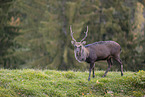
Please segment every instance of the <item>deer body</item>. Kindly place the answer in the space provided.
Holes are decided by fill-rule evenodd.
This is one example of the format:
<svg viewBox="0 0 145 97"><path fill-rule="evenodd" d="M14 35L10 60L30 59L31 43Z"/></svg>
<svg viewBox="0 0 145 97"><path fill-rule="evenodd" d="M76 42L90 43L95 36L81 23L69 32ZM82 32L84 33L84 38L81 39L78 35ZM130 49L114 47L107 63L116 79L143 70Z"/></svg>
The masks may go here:
<svg viewBox="0 0 145 97"><path fill-rule="evenodd" d="M96 62L97 61L101 60L105 60L112 57L116 57L120 55L121 48L119 44L113 41L99 41L101 42L96 42L92 44L87 45L83 46L89 51L89 54L90 55L86 56L87 57L85 61L88 63Z"/></svg>
<svg viewBox="0 0 145 97"><path fill-rule="evenodd" d="M123 76L123 65L120 59L121 47L117 42L113 41L101 41L90 44L84 46L84 44L87 42L83 41L87 36L88 28L87 26L87 32L85 32L86 34L85 38L82 39L81 42L76 42L76 41L73 37L73 33L75 32L72 32L71 27L70 27L72 39L73 39L72 44L73 44L75 48L74 51L76 60L80 62L84 61L88 63L90 63L89 74L88 80L90 81L91 70L92 71L93 69L93 77L95 77L94 69L95 65L95 62L101 60L107 60L108 66L108 68L103 76L104 77L105 77L107 73L110 69L112 65L112 63L111 58L115 59L121 66L121 76Z"/></svg>

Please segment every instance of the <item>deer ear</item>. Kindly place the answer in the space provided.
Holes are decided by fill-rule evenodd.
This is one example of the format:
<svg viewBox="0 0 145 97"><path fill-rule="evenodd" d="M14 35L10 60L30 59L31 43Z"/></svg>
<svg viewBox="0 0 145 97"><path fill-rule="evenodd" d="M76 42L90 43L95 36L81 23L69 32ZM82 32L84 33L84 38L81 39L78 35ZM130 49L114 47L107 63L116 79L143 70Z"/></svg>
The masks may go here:
<svg viewBox="0 0 145 97"><path fill-rule="evenodd" d="M83 41L82 44L86 44L86 41Z"/></svg>
<svg viewBox="0 0 145 97"><path fill-rule="evenodd" d="M71 42L74 46L75 42L75 41L71 41Z"/></svg>

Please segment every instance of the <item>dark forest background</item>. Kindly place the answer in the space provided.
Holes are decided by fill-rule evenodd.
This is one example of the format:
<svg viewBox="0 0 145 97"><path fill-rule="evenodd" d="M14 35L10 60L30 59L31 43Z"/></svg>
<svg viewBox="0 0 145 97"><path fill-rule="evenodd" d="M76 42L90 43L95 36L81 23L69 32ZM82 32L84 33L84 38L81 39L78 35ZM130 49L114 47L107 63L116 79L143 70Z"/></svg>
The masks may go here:
<svg viewBox="0 0 145 97"><path fill-rule="evenodd" d="M71 43L71 39L69 27L71 25L74 32L77 32L73 35L78 42L84 37L84 32L86 29L87 24L89 28L87 39L86 37L87 44L89 44L97 41L112 40L117 42L121 45L122 49L121 58L123 62L124 66L124 70L136 71L141 69L145 70L145 0L0 0L0 68L13 69L31 68L38 69L46 69L69 70L79 70L83 71L87 69L89 65L85 63L79 63L75 60L74 53L74 49ZM104 61L96 63L96 70L103 70L107 68L107 63ZM119 70L120 67L118 63L114 61L115 65L113 66L112 70Z"/></svg>

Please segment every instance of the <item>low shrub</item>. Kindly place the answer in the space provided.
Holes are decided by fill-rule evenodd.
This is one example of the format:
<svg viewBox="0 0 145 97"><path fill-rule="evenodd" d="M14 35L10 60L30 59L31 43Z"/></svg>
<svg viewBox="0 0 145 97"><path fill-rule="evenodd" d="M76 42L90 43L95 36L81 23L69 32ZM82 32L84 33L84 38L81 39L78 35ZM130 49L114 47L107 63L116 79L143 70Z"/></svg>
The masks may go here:
<svg viewBox="0 0 145 97"><path fill-rule="evenodd" d="M128 78L128 82L132 84L133 86L138 87L145 88L145 71L141 70L140 71L136 73L135 72L133 76L129 76Z"/></svg>

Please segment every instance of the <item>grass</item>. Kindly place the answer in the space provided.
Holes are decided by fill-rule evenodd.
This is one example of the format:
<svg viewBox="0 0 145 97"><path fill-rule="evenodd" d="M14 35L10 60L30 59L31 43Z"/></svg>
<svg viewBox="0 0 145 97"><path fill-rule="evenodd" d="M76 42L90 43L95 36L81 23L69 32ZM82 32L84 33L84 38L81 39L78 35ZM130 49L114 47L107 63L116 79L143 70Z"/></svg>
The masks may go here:
<svg viewBox="0 0 145 97"><path fill-rule="evenodd" d="M87 81L88 76L88 72L81 72L65 71L45 70L34 70L30 69L18 70L9 70L1 69L0 72L0 97L78 97L82 96L91 97L119 97L132 97L132 96L136 97L140 97L145 95L145 71L140 71L136 73L134 72L124 72L124 76L122 77L120 76L120 72L109 72L107 76L104 78L100 77L104 74L104 71L96 71L95 73L96 77L95 78L91 78L91 81Z"/></svg>

